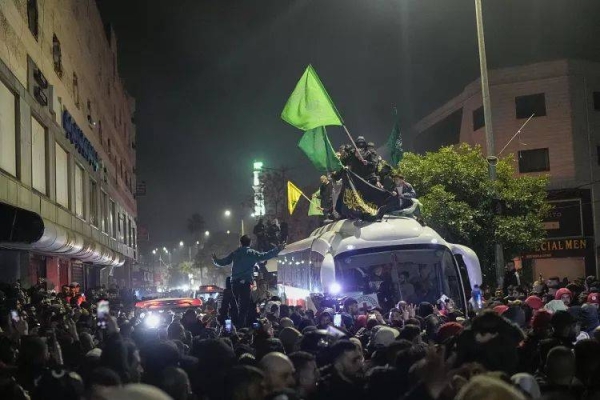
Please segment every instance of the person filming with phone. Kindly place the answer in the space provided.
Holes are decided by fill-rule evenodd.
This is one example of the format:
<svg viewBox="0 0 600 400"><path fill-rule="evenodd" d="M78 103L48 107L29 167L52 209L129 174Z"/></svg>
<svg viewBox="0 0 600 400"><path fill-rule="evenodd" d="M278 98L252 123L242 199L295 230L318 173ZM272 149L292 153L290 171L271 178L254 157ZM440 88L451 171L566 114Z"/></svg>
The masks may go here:
<svg viewBox="0 0 600 400"><path fill-rule="evenodd" d="M240 247L232 252L227 256L223 258L219 258L214 254L212 255L213 263L218 267L223 267L232 264L232 269L231 282L233 295L238 307L238 320L233 322L238 326L243 327L247 326L251 303L251 286L253 278L254 265L259 262L268 260L277 256L278 253L285 248L285 242L266 252L259 252L250 248L251 240L249 236L243 235L240 239Z"/></svg>

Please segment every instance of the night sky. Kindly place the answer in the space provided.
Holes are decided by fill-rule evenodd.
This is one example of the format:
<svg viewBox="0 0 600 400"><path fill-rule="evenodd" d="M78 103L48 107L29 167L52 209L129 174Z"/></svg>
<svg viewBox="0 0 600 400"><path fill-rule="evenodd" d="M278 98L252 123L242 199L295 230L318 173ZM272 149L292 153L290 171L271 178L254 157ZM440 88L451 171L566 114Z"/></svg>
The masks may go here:
<svg viewBox="0 0 600 400"><path fill-rule="evenodd" d="M379 146L385 142L393 124L392 107L396 104L404 128L460 91L479 75L474 4L469 0L97 0L104 20L112 24L118 39L119 70L128 91L137 99L137 179L147 181L147 196L138 199L138 224L148 228L153 245L173 243L186 235L186 219L195 211L203 215L212 230L228 229L222 213L227 207L240 216L242 201L250 195L252 160L261 159L270 167L288 166L292 180L303 186L318 182L318 174L296 145L302 133L282 121L278 115L306 66L312 62L353 136L362 135ZM491 68L569 57L600 61L600 0L483 0L488 59ZM331 126L329 135L335 147L345 141L342 129Z"/></svg>

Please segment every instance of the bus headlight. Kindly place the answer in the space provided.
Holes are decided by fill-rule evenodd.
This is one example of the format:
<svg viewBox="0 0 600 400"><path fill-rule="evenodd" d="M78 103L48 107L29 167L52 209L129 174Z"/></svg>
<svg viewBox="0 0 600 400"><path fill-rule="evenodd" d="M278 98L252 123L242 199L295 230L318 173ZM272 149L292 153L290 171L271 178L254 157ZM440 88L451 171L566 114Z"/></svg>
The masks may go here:
<svg viewBox="0 0 600 400"><path fill-rule="evenodd" d="M144 320L144 322L148 328L152 329L156 329L159 326L160 322L160 318L156 315L149 314Z"/></svg>
<svg viewBox="0 0 600 400"><path fill-rule="evenodd" d="M341 285L339 283L335 282L333 282L329 287L329 293L333 295L336 295L340 293L342 289Z"/></svg>

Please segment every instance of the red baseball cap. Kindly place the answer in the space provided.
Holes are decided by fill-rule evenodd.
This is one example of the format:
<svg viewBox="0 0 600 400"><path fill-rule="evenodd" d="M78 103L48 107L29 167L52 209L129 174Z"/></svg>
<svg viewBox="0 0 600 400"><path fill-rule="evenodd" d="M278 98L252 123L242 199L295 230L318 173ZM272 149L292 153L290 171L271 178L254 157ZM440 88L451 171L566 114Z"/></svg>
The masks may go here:
<svg viewBox="0 0 600 400"><path fill-rule="evenodd" d="M525 304L527 304L530 308L534 310L538 310L542 308L544 305L542 299L537 296L530 296L525 300Z"/></svg>
<svg viewBox="0 0 600 400"><path fill-rule="evenodd" d="M559 288L555 294L555 300L560 300L563 295L568 295L572 298L571 299L573 298L573 294L572 293L569 289L565 288L561 288L560 290Z"/></svg>
<svg viewBox="0 0 600 400"><path fill-rule="evenodd" d="M587 303L594 304L600 304L600 294L598 293L589 293L587 297Z"/></svg>

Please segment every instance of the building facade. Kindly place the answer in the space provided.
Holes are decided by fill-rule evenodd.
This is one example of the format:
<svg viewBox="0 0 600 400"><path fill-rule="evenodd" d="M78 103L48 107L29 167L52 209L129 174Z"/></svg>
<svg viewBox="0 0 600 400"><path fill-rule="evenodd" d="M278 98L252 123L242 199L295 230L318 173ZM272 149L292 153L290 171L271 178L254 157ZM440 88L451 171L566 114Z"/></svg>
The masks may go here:
<svg viewBox="0 0 600 400"><path fill-rule="evenodd" d="M523 255L522 259L530 263L535 279L540 274L545 277L556 276L573 278L588 275L598 275L598 247L600 243L600 63L577 60L559 60L490 71L490 87L496 155L502 151L501 156L514 155L514 165L519 174L547 174L550 179L548 198L553 208L546 222L547 239L536 251ZM413 147L418 152L438 149L440 146L462 142L481 145L485 153L485 123L483 113L480 80L466 86L463 92L415 124L412 129ZM530 117L520 134L514 136Z"/></svg>
<svg viewBox="0 0 600 400"><path fill-rule="evenodd" d="M25 286L33 285L44 277L50 287L76 282L88 287L111 283L127 286L131 283L131 268L137 258L136 227L137 208L134 193L136 182L135 124L133 120L135 101L127 93L117 71L117 52L115 35L110 26L104 26L94 0L6 0L0 2L0 281L11 282L18 280Z"/></svg>

